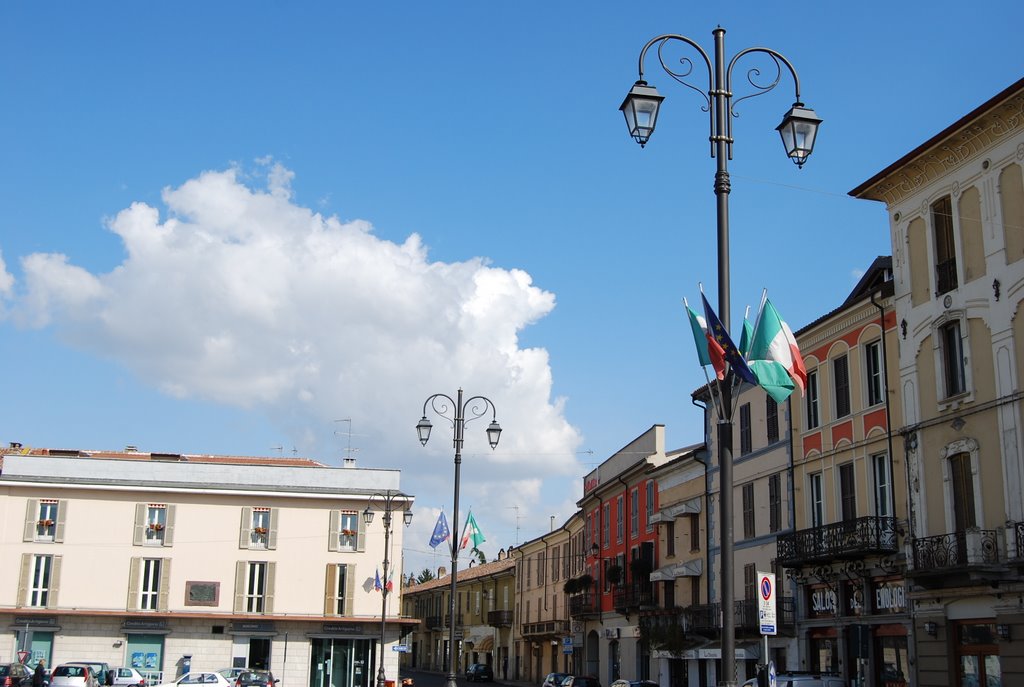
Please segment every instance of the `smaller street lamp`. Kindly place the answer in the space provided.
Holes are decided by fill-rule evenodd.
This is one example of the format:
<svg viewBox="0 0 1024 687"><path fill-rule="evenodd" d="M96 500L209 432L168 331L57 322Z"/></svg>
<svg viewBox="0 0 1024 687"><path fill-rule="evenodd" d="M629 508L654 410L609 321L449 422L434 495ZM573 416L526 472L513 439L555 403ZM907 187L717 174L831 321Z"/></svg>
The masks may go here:
<svg viewBox="0 0 1024 687"><path fill-rule="evenodd" d="M406 526L411 525L413 514L409 507L411 503L411 497L399 491L387 490L384 492L376 493L371 496L363 513L363 518L366 525L372 524L374 517L374 512L370 506L377 502L383 506L382 522L384 529L383 579L381 583L382 606L381 615L380 646L379 668L375 687L386 687L386 678L384 664L384 649L386 642L386 624L388 588L389 558L389 540L392 527L392 514L397 510L403 510L403 521Z"/></svg>

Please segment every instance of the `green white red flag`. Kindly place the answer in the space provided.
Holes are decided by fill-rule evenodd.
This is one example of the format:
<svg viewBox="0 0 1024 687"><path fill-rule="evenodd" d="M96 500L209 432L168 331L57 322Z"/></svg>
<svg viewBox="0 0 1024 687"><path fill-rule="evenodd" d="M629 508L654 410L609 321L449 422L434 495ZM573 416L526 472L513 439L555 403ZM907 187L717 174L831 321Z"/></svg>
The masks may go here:
<svg viewBox="0 0 1024 687"><path fill-rule="evenodd" d="M803 393L806 383L806 370L804 366L803 359L791 330L768 299L765 298L755 324L747 359L749 367L757 379L758 384L778 403L787 399L795 387L799 387Z"/></svg>

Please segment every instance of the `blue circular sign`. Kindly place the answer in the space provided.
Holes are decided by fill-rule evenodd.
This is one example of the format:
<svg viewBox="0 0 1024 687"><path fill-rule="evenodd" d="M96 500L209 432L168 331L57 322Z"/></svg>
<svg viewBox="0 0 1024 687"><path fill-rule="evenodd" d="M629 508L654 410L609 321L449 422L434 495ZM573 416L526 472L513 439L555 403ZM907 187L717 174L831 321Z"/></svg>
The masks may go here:
<svg viewBox="0 0 1024 687"><path fill-rule="evenodd" d="M763 577L761 581L760 588L761 593L762 597L766 600L772 597L772 584L771 580L767 577Z"/></svg>

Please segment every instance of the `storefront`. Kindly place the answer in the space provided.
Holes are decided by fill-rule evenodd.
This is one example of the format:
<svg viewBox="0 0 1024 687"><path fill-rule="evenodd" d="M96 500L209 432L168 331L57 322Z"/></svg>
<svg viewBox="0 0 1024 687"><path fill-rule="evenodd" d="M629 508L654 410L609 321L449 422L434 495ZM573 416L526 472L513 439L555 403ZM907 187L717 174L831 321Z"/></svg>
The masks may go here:
<svg viewBox="0 0 1024 687"><path fill-rule="evenodd" d="M29 616L25 617L15 617L10 630L14 633L16 650L29 652L25 663L33 668L43 658L49 666L53 664L52 658L55 633L60 631L56 617L36 616Z"/></svg>
<svg viewBox="0 0 1024 687"><path fill-rule="evenodd" d="M310 658L309 687L369 687L373 682L375 660L374 651L376 640L362 636L363 625L335 623L323 623L322 632L310 636Z"/></svg>

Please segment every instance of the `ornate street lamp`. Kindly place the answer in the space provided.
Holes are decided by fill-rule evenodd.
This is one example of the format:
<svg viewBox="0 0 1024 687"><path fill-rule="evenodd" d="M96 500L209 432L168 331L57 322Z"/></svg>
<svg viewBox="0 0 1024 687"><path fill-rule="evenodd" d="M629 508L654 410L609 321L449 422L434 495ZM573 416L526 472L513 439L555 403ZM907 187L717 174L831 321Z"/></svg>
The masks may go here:
<svg viewBox="0 0 1024 687"><path fill-rule="evenodd" d="M730 328L729 243L728 200L730 185L727 162L732 156L732 119L736 116L735 105L745 99L770 92L781 81L784 65L792 77L795 88L794 103L778 128L788 157L801 167L812 152L821 119L801 102L799 79L793 66L782 54L768 48L756 47L741 50L726 64L723 27L714 29L714 60L692 39L676 34L666 34L655 37L644 46L639 57L639 77L620 107L632 137L643 147L653 133L663 97L644 80L644 62L649 49L656 46L660 66L669 77L698 93L706 100L703 110L709 113L710 155L718 161L714 187L717 204L718 291L718 315L725 327ZM722 401L718 406L718 422L721 541L722 674L719 685L736 685L735 648L733 518L732 414L729 384L719 385ZM755 68L746 73L747 81L755 89L752 94L733 100L733 70L740 58L757 53L768 56L776 67L775 78L760 82L761 71ZM664 52L666 46L679 42L696 49L707 68L707 88L699 88L685 80L694 73L694 62L686 57L680 59L677 66L668 66Z"/></svg>
<svg viewBox="0 0 1024 687"><path fill-rule="evenodd" d="M386 680L384 664L385 659L387 600L390 591L388 587L389 561L389 540L392 527L392 515L397 510L403 511L403 520L406 527L412 523L413 513L409 508L411 504L411 497L399 491L388 490L371 495L363 514L363 518L366 525L371 525L375 516L371 506L379 504L383 511L382 523L384 528L384 543L383 576L381 583L381 593L382 601L379 658L379 668L375 687L386 687Z"/></svg>
<svg viewBox="0 0 1024 687"><path fill-rule="evenodd" d="M453 428L453 442L455 451L454 464L455 468L454 477L453 519L454 535L450 537L451 562L449 608L449 636L448 669L445 687L457 687L455 662L456 658L455 643L457 572L459 504L461 453L464 440L464 425L483 416L490 410L493 418L486 431L492 451L498 444L502 430L496 419L496 409L492 401L482 396L475 396L463 401L463 390L459 388L456 400L444 394L434 394L428 397L424 403L422 419L416 425L419 441L425 446L430 436L432 425L427 417L428 405L433 413L450 421Z"/></svg>

